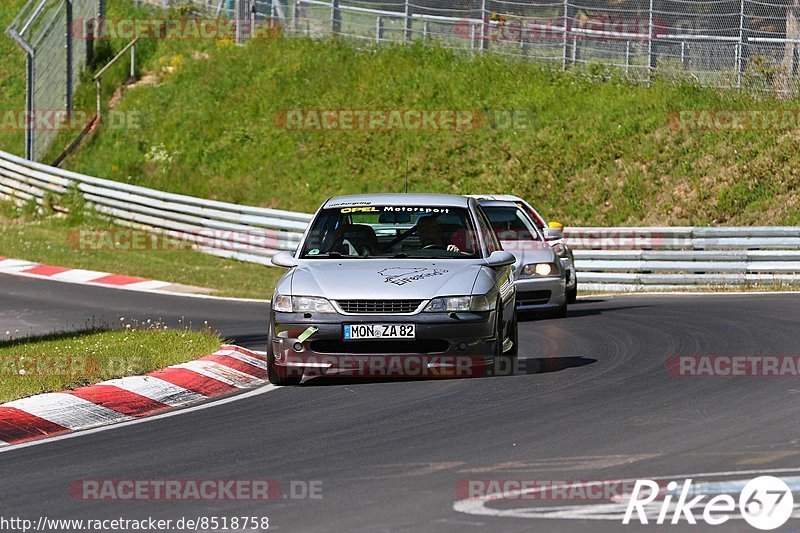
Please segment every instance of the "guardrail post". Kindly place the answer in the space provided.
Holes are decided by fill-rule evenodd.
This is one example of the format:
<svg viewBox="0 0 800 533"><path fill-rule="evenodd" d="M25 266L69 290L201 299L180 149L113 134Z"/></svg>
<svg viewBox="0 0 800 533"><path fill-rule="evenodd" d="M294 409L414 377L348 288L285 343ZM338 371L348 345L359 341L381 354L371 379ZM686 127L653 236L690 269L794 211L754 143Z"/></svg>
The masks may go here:
<svg viewBox="0 0 800 533"><path fill-rule="evenodd" d="M300 0L293 0L291 3L291 9L290 14L292 21L292 33L297 34L299 28L298 19L299 8Z"/></svg>
<svg viewBox="0 0 800 533"><path fill-rule="evenodd" d="M341 12L339 8L339 0L332 0L331 7L331 32L334 36L341 32Z"/></svg>
<svg viewBox="0 0 800 533"><path fill-rule="evenodd" d="M404 43L410 42L413 38L412 32L413 26L412 27L413 17L412 8L410 0L405 0L404 21Z"/></svg>
<svg viewBox="0 0 800 533"><path fill-rule="evenodd" d="M424 21L423 24L423 38L427 40L429 38L430 34L430 22L428 21Z"/></svg>
<svg viewBox="0 0 800 533"><path fill-rule="evenodd" d="M376 42L379 43L382 41L384 33L384 25L382 16L378 16L376 19Z"/></svg>
<svg viewBox="0 0 800 533"><path fill-rule="evenodd" d="M685 55L686 43L685 41L681 41L681 63L684 68L685 66Z"/></svg>

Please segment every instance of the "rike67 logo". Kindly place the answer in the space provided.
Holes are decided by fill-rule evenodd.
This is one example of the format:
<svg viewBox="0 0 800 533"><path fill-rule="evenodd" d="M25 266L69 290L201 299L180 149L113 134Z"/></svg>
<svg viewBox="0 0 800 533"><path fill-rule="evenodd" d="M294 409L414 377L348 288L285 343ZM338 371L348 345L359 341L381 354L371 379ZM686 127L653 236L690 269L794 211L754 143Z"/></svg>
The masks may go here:
<svg viewBox="0 0 800 533"><path fill-rule="evenodd" d="M629 500L622 524L629 524L633 520L643 524L654 523L660 525L668 523L677 524L684 518L689 524L697 524L698 520L710 525L722 525L739 513L748 524L760 530L773 530L785 524L791 516L794 508L794 499L789 486L781 479L770 476L761 476L746 482L738 496L738 501L730 494L719 493L706 501L707 494L697 494L693 489L691 479L687 479L676 495L678 484L675 480L668 483L665 490L654 480L637 480ZM653 504L658 506L658 497L662 497L657 517L653 520Z"/></svg>

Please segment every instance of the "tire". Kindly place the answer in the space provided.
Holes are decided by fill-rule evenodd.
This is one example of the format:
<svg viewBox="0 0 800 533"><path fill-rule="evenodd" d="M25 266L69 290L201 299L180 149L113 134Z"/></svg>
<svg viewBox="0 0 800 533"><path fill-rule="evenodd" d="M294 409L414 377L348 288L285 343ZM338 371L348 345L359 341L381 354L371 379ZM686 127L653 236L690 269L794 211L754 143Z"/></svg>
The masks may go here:
<svg viewBox="0 0 800 533"><path fill-rule="evenodd" d="M572 304L576 302L577 296L577 280L572 288L567 287L565 292L566 296L566 300L568 304Z"/></svg>
<svg viewBox="0 0 800 533"><path fill-rule="evenodd" d="M492 376L507 375L511 369L513 372L513 362L516 356L517 350L517 344L516 340L517 334L517 326L516 311L511 325L512 331L510 335L513 345L511 349L507 352L503 352L503 343L506 337L503 326L502 311L502 301L498 298L497 307L497 316L496 333L497 341L495 347L495 353L493 359L493 367Z"/></svg>
<svg viewBox="0 0 800 533"><path fill-rule="evenodd" d="M512 358L516 358L519 354L518 335L518 318L515 310L511 325L510 323L511 332L509 336L513 343L512 348L508 351L505 352L505 356Z"/></svg>
<svg viewBox="0 0 800 533"><path fill-rule="evenodd" d="M267 360L268 378L271 384L278 386L294 386L299 384L302 379L302 372L298 369L295 371L300 375L288 375L287 368L275 364L275 359L273 351L272 342L273 333L272 330L272 326L270 323L270 332L268 337Z"/></svg>

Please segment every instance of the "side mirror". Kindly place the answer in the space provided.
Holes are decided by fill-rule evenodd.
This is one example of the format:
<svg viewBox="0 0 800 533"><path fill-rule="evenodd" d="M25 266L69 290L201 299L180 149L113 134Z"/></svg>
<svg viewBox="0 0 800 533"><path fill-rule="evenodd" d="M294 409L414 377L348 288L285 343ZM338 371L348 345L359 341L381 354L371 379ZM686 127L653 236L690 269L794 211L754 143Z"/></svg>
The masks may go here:
<svg viewBox="0 0 800 533"><path fill-rule="evenodd" d="M291 268L297 265L297 261L291 253L286 251L280 251L272 256L271 260L273 265L287 268Z"/></svg>
<svg viewBox="0 0 800 533"><path fill-rule="evenodd" d="M499 267L503 266L512 265L516 262L515 256L506 251L494 251L486 260L487 265L493 267Z"/></svg>
<svg viewBox="0 0 800 533"><path fill-rule="evenodd" d="M547 241L555 240L559 240L563 238L563 225L558 222L549 222L547 228L545 228L545 237Z"/></svg>

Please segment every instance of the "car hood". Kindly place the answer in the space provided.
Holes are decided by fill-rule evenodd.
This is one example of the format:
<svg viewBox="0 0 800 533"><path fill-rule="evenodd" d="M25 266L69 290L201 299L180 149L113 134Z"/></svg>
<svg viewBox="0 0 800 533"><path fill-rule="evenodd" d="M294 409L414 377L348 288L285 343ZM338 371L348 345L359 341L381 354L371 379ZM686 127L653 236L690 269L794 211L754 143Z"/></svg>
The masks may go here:
<svg viewBox="0 0 800 533"><path fill-rule="evenodd" d="M344 260L326 259L322 260L305 260L294 269L291 285L292 294L298 296L320 296L330 299L428 299L439 296L471 294L477 277L482 268L487 268L482 260L427 260L407 259L386 261L378 259L352 259Z"/></svg>
<svg viewBox="0 0 800 533"><path fill-rule="evenodd" d="M541 241L502 241L503 249L513 254L516 260L514 266L515 277L518 277L522 267L527 264L546 262L556 262L557 260L555 252L549 244Z"/></svg>

